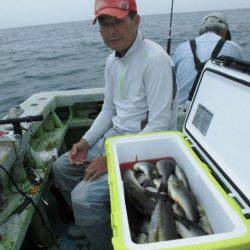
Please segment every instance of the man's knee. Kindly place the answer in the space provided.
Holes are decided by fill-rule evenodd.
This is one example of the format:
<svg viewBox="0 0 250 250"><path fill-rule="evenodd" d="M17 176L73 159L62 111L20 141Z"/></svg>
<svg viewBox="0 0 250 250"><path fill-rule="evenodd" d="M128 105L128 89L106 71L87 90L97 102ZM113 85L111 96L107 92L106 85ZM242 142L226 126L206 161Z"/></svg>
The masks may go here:
<svg viewBox="0 0 250 250"><path fill-rule="evenodd" d="M109 220L110 209L109 202L109 198L105 187L100 188L99 183L87 182L83 181L77 185L71 193L71 198L72 204L74 211L76 223L82 226L88 226L96 223L97 224L103 223Z"/></svg>
<svg viewBox="0 0 250 250"><path fill-rule="evenodd" d="M64 155L63 155L57 159L53 164L52 166L52 170L54 177L56 177L61 174L65 172L68 164L67 161L67 157Z"/></svg>
<svg viewBox="0 0 250 250"><path fill-rule="evenodd" d="M91 182L83 180L75 187L71 194L72 200L72 202L75 201L75 203L91 204L92 203L109 203L110 198L109 197L108 175L107 174L100 176L95 180Z"/></svg>
<svg viewBox="0 0 250 250"><path fill-rule="evenodd" d="M89 191L87 185L80 185L83 183L79 183L73 190L71 193L71 196L72 204L82 204L82 205L91 203L91 201Z"/></svg>

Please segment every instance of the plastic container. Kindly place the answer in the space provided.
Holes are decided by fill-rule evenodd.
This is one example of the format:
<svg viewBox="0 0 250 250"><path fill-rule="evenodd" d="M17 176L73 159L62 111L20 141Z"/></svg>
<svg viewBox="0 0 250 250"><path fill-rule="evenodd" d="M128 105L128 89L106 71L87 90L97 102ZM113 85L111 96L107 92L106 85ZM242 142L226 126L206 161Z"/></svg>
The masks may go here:
<svg viewBox="0 0 250 250"><path fill-rule="evenodd" d="M191 104L190 110L184 126L184 133L174 132L167 132L109 138L106 142L106 150L108 161L109 180L111 205L111 217L113 232L113 245L115 250L123 250L128 249L132 250L171 249L210 249L229 249L233 250L250 249L250 183L249 179L250 175L249 159L250 145L250 76L239 69L230 68L217 61L207 63L200 80ZM189 181L190 187L198 202L205 211L214 233L210 235L145 244L137 244L132 241L129 228L127 210L124 195L124 188L121 173L120 165L126 163L160 158L173 157L182 168Z"/></svg>

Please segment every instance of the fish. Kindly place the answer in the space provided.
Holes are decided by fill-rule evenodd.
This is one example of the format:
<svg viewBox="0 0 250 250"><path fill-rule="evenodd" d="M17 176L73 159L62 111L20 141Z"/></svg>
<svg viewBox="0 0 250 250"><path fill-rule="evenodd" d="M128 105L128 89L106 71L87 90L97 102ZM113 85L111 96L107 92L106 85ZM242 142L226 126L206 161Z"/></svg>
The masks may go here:
<svg viewBox="0 0 250 250"><path fill-rule="evenodd" d="M145 174L140 172L141 173L138 173L134 172L137 174L135 175L137 180L140 185L145 181L147 177L146 176Z"/></svg>
<svg viewBox="0 0 250 250"><path fill-rule="evenodd" d="M159 188L162 183L160 179L158 178L154 178L156 179L153 179L154 186L158 189L159 189Z"/></svg>
<svg viewBox="0 0 250 250"><path fill-rule="evenodd" d="M147 179L152 180L151 175L152 171L154 167L151 163L147 162L138 162L134 164L133 169L136 172L143 172L147 178Z"/></svg>
<svg viewBox="0 0 250 250"><path fill-rule="evenodd" d="M145 188L146 187L153 187L155 186L154 184L154 180L153 182L150 178L149 180L148 177L143 173L139 173L136 178L137 178L138 183L143 187Z"/></svg>
<svg viewBox="0 0 250 250"><path fill-rule="evenodd" d="M158 200L154 210L152 213L151 217L149 233L149 243L154 242L170 240L177 239L178 237L175 222L174 214L173 210L171 206L165 199L162 198L158 199Z"/></svg>
<svg viewBox="0 0 250 250"><path fill-rule="evenodd" d="M176 229L179 235L183 238L187 238L201 236L207 235L207 233L203 230L196 224L186 218L182 216L178 215L175 214L176 222L175 220L176 225Z"/></svg>
<svg viewBox="0 0 250 250"><path fill-rule="evenodd" d="M150 218L149 216L142 218L142 222L141 222L137 231L136 237L134 239L135 243L139 244L143 244L148 243L149 239L148 234L149 234Z"/></svg>
<svg viewBox="0 0 250 250"><path fill-rule="evenodd" d="M150 223L150 219L151 218L147 217L142 221L142 224L140 226L140 231L141 233L145 233L148 234L149 232Z"/></svg>
<svg viewBox="0 0 250 250"><path fill-rule="evenodd" d="M125 189L127 193L129 199L135 207L137 210L146 215L151 215L151 214L155 207L156 202L147 195L146 196L145 190L138 182L135 177L135 173L131 170L127 170L125 174L124 173L123 181Z"/></svg>
<svg viewBox="0 0 250 250"><path fill-rule="evenodd" d="M126 189L125 192L125 199L126 209L128 217L129 229L130 229L131 239L134 241L138 233L141 232L141 228L142 222L145 216L139 211L135 207L129 198Z"/></svg>
<svg viewBox="0 0 250 250"><path fill-rule="evenodd" d="M198 206L199 215L200 217L198 225L207 233L209 234L213 234L213 230L212 229L209 221L203 209L198 205L197 208Z"/></svg>
<svg viewBox="0 0 250 250"><path fill-rule="evenodd" d="M158 189L153 187L147 187L145 188L145 192L146 194L154 199L157 199L162 198L168 200L170 202L168 195L164 192L161 192L162 188L162 184L161 183Z"/></svg>
<svg viewBox="0 0 250 250"><path fill-rule="evenodd" d="M161 181L163 185L164 191L167 192L168 187L167 183L168 179L171 174L174 174L175 168L175 162L171 160L163 159L165 160L161 160L156 163L156 168L158 171L160 178L161 176Z"/></svg>
<svg viewBox="0 0 250 250"><path fill-rule="evenodd" d="M186 188L174 175L171 175L168 180L168 191L169 197L170 197L182 208L185 213L186 217L190 220L196 223L198 222L198 219L199 215L195 198L191 191Z"/></svg>
<svg viewBox="0 0 250 250"><path fill-rule="evenodd" d="M148 235L145 233L140 233L136 236L135 241L135 243L140 244L145 244L149 242Z"/></svg>
<svg viewBox="0 0 250 250"><path fill-rule="evenodd" d="M134 186L135 186L140 190L143 192L144 192L144 188L141 186L136 177L136 173L132 170L130 169L126 171L123 177L123 181L128 182L130 182L134 184Z"/></svg>
<svg viewBox="0 0 250 250"><path fill-rule="evenodd" d="M176 164L175 170L175 174L178 179L182 182L187 189L189 189L189 186L188 181L182 169Z"/></svg>
<svg viewBox="0 0 250 250"><path fill-rule="evenodd" d="M208 234L213 234L213 231L210 224L208 219L206 215L204 215L199 219L199 223L198 224L200 227L201 228Z"/></svg>
<svg viewBox="0 0 250 250"><path fill-rule="evenodd" d="M158 178L159 176L158 170L157 170L155 166L154 167L152 170L151 175L152 179Z"/></svg>
<svg viewBox="0 0 250 250"><path fill-rule="evenodd" d="M185 213L181 207L176 203L175 202L172 206L174 213L182 216L185 216Z"/></svg>
<svg viewBox="0 0 250 250"><path fill-rule="evenodd" d="M152 180L152 172L154 167L151 163L147 162L138 162L134 164L133 169L138 175L139 177L140 175L140 181L138 178L139 183L144 187L149 186L154 187L154 184Z"/></svg>

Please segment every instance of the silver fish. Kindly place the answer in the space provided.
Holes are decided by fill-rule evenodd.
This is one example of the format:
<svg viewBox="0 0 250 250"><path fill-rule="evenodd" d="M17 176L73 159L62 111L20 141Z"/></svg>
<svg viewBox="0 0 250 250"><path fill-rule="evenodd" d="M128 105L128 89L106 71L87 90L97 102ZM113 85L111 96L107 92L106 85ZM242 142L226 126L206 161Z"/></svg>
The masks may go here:
<svg viewBox="0 0 250 250"><path fill-rule="evenodd" d="M157 189L158 190L161 184L161 180L159 178L155 178L154 180L153 178L153 182L155 186Z"/></svg>
<svg viewBox="0 0 250 250"><path fill-rule="evenodd" d="M159 175L158 171L155 166L154 166L152 170L151 175L152 179L158 178Z"/></svg>
<svg viewBox="0 0 250 250"><path fill-rule="evenodd" d="M141 173L136 173L136 178L139 184L141 185L147 178L145 174L140 172Z"/></svg>
<svg viewBox="0 0 250 250"><path fill-rule="evenodd" d="M174 216L173 215L173 211L170 205L163 199L159 199L152 214L150 223L149 238L149 242L154 242L170 240L178 238L177 234Z"/></svg>
<svg viewBox="0 0 250 250"><path fill-rule="evenodd" d="M138 162L134 164L133 169L134 171L139 172L143 172L146 176L147 178L151 180L152 179L151 177L151 173L153 169L154 166L151 163L147 162Z"/></svg>
<svg viewBox="0 0 250 250"><path fill-rule="evenodd" d="M207 233L209 234L213 234L213 232L209 221L203 209L198 205L198 207L197 205L200 217L198 225Z"/></svg>
<svg viewBox="0 0 250 250"><path fill-rule="evenodd" d="M208 234L213 234L213 231L209 222L208 218L207 218L205 214L204 216L200 218L198 225Z"/></svg>
<svg viewBox="0 0 250 250"><path fill-rule="evenodd" d="M126 192L127 190L128 197L132 203L137 209L139 211L144 214L148 215L152 215L151 214L154 209L155 205L155 201L145 194L145 188L141 187L137 180L136 180L134 172L131 170L127 170L123 178L123 181Z"/></svg>
<svg viewBox="0 0 250 250"><path fill-rule="evenodd" d="M192 237L201 236L207 235L208 234L204 231L197 225L191 221L184 217L180 216L176 216L176 214L175 213L175 218L178 219L174 222L176 222L176 228L179 235L183 238L188 238Z"/></svg>
<svg viewBox="0 0 250 250"><path fill-rule="evenodd" d="M141 233L145 233L148 234L149 233L150 223L150 218L148 217L146 218L145 218L140 226L140 231Z"/></svg>
<svg viewBox="0 0 250 250"><path fill-rule="evenodd" d="M145 189L145 193L149 196L157 200L157 199L161 199L159 198L164 199L169 200L169 199L166 193L164 192L160 192L159 190L160 189L161 191L161 186L159 189L156 188L152 187L146 187Z"/></svg>
<svg viewBox="0 0 250 250"><path fill-rule="evenodd" d="M175 176L171 175L168 180L168 192L170 197L182 208L185 213L186 217L190 220L196 223L198 222L198 217L199 215L197 207L196 201L193 195Z"/></svg>
<svg viewBox="0 0 250 250"><path fill-rule="evenodd" d="M136 179L137 177L138 182L141 186L145 188L146 187L154 187L154 183L151 179L147 179L149 178L143 173L138 173Z"/></svg>
<svg viewBox="0 0 250 250"><path fill-rule="evenodd" d="M175 202L172 206L174 213L182 216L185 216L185 213L181 207L176 203Z"/></svg>
<svg viewBox="0 0 250 250"><path fill-rule="evenodd" d="M145 244L149 242L148 235L145 233L140 233L136 236L135 241L135 243L140 244Z"/></svg>
<svg viewBox="0 0 250 250"><path fill-rule="evenodd" d="M175 173L176 177L183 183L185 187L189 189L189 186L188 181L182 169L176 164Z"/></svg>
<svg viewBox="0 0 250 250"><path fill-rule="evenodd" d="M174 173L175 169L175 165L174 161L169 160L165 159L163 160L161 160L156 163L156 167L160 176L161 176L161 181L163 185L164 191L167 192L167 182L170 175Z"/></svg>
<svg viewBox="0 0 250 250"><path fill-rule="evenodd" d="M144 188L141 186L136 177L136 173L132 170L130 169L126 171L123 177L123 181L128 181L133 183L137 188L143 192L144 192Z"/></svg>

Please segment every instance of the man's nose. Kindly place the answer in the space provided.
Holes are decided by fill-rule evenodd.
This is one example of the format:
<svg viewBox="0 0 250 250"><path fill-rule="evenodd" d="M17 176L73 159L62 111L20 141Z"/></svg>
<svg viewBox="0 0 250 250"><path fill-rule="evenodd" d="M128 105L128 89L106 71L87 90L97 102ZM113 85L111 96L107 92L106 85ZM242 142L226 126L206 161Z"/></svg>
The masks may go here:
<svg viewBox="0 0 250 250"><path fill-rule="evenodd" d="M114 35L112 34L116 33L116 25L113 23L109 23L106 27L106 31L111 35Z"/></svg>
<svg viewBox="0 0 250 250"><path fill-rule="evenodd" d="M114 35L112 34L116 33L116 28L115 24L111 23L108 25L108 29L107 30L110 35Z"/></svg>

